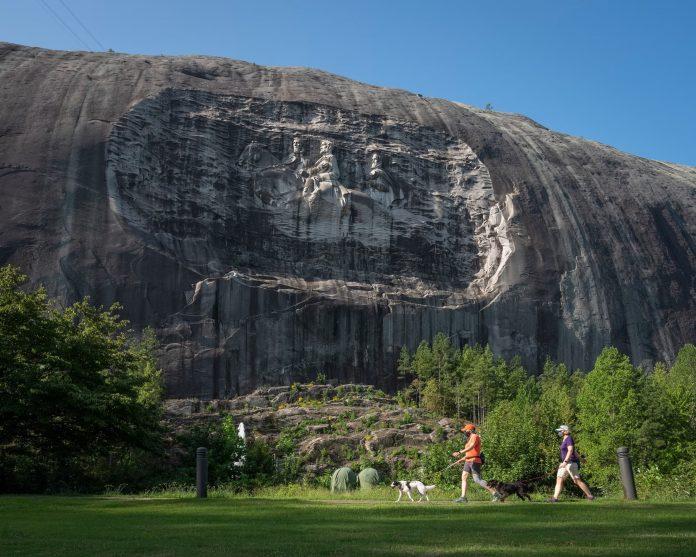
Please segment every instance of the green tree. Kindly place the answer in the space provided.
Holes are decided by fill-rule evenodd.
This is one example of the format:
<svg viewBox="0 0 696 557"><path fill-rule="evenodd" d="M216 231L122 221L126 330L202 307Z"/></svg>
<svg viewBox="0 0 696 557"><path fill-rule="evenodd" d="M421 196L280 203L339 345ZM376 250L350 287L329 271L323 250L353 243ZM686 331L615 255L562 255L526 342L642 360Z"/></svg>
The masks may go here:
<svg viewBox="0 0 696 557"><path fill-rule="evenodd" d="M538 420L535 396L537 396L533 378L517 395L513 400L502 400L490 411L482 428L483 449L486 456L486 465L487 475L505 481L513 481L526 478L535 478L548 472L557 459L550 455L547 449L551 433L543 431Z"/></svg>
<svg viewBox="0 0 696 557"><path fill-rule="evenodd" d="M94 308L85 298L62 311L53 306L43 289L23 290L26 279L14 266L0 267L0 472L2 483L0 489L11 490L62 488L83 489L104 483L120 462L133 461L135 451L141 454L157 452L161 439L161 376L153 357L154 336L149 332L139 341L127 330L127 322L119 318L116 304L107 310Z"/></svg>
<svg viewBox="0 0 696 557"><path fill-rule="evenodd" d="M440 384L435 377L433 377L426 381L421 393L421 406L432 413L443 415L443 402L441 394Z"/></svg>
<svg viewBox="0 0 696 557"><path fill-rule="evenodd" d="M457 381L455 374L455 365L457 353L448 337L442 333L438 333L433 340L431 352L431 359L433 368L431 373L432 379L428 381L424 395L427 399L425 406L433 411L446 415L452 415L455 410L455 385Z"/></svg>
<svg viewBox="0 0 696 557"><path fill-rule="evenodd" d="M575 398L577 393L577 381L568 371L565 365L553 363L549 358L545 363L542 374L538 378L540 393L538 404L539 419L541 423L552 431L561 424L574 424L576 420Z"/></svg>
<svg viewBox="0 0 696 557"><path fill-rule="evenodd" d="M431 348L427 341L422 341L417 348L412 361L412 369L416 376L423 381L426 381L434 376L436 365Z"/></svg>
<svg viewBox="0 0 696 557"><path fill-rule="evenodd" d="M432 378L435 372L435 361L430 346L426 341L422 341L416 350L411 363L412 369L415 376L414 387L416 391L417 403L420 407L422 403L422 396L423 390L428 380Z"/></svg>
<svg viewBox="0 0 696 557"><path fill-rule="evenodd" d="M696 390L696 346L687 343L679 352L673 366L669 369L663 363L658 363L651 374L646 378L643 401L646 417L640 430L640 445L643 449L641 456L643 465L652 464L665 471L669 471L682 462L696 459Z"/></svg>
<svg viewBox="0 0 696 557"><path fill-rule="evenodd" d="M674 363L669 372L670 384L668 395L675 406L684 427L690 430L692 441L696 441L692 433L696 430L696 344L686 344L680 350Z"/></svg>
<svg viewBox="0 0 696 557"><path fill-rule="evenodd" d="M487 413L501 400L510 400L516 396L518 390L527 379L527 375L518 358L514 358L509 364L502 358L495 357L489 346L483 347L478 346L462 348L459 356L457 366L459 378L461 395L461 406L463 413L476 423L484 422Z"/></svg>
<svg viewBox="0 0 696 557"><path fill-rule="evenodd" d="M448 337L442 333L438 333L435 337L432 344L432 353L435 369L435 374L441 383L450 380L455 367L456 351L452 345Z"/></svg>
<svg viewBox="0 0 696 557"><path fill-rule="evenodd" d="M460 411L476 423L483 421L488 400L488 395L492 388L489 383L490 371L494 364L494 356L488 347L484 348L477 345L472 347L467 346L462 349L458 361L458 373L460 380L460 387L459 391L461 394Z"/></svg>
<svg viewBox="0 0 696 557"><path fill-rule="evenodd" d="M545 440L543 447L544 458L545 462L555 462L558 458L558 439L554 431L560 424L567 424L573 427L577 423L576 412L576 397L582 377L580 373L570 374L564 364L555 364L549 358L545 363L542 374L538 378L539 397L537 403L537 419L540 430Z"/></svg>
<svg viewBox="0 0 696 557"><path fill-rule="evenodd" d="M406 346L401 347L400 355L398 360L397 367L398 377L402 379L409 378L413 373L413 369L412 369L410 352Z"/></svg>
<svg viewBox="0 0 696 557"><path fill-rule="evenodd" d="M397 399L402 406L419 405L420 382L418 378L414 377L411 354L405 345L401 349L399 358L397 362L397 378L408 381L407 385L397 393Z"/></svg>
<svg viewBox="0 0 696 557"><path fill-rule="evenodd" d="M605 347L598 357L592 370L587 374L577 398L577 412L579 423L579 431L582 441L579 445L588 458L587 468L592 474L594 483L607 485L616 480L616 449L620 446L627 446L637 454L643 449L637 443L640 428L643 422L645 410L642 404L642 373L631 365L629 358L612 347Z"/></svg>

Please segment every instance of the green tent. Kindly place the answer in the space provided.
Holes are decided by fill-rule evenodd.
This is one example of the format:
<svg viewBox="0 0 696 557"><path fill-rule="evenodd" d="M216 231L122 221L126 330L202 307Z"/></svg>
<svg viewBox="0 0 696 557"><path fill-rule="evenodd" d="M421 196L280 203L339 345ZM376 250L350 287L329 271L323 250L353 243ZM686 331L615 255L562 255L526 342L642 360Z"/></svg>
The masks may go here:
<svg viewBox="0 0 696 557"><path fill-rule="evenodd" d="M355 473L348 467L341 467L332 474L331 483L331 492L342 492L355 489L357 485L357 478Z"/></svg>
<svg viewBox="0 0 696 557"><path fill-rule="evenodd" d="M359 473L358 478L359 483L362 490L369 490L376 486L379 483L380 479L378 471L373 468L369 467L364 469Z"/></svg>

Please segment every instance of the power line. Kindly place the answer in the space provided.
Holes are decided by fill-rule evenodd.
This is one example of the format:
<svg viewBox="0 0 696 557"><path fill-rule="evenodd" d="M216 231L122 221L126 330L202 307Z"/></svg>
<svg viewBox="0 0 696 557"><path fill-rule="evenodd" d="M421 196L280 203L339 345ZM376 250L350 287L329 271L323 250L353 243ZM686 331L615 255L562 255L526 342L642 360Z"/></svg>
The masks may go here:
<svg viewBox="0 0 696 557"><path fill-rule="evenodd" d="M64 7L72 16L77 22L86 32L102 50L106 50L102 44L77 16L63 0L59 0Z"/></svg>
<svg viewBox="0 0 696 557"><path fill-rule="evenodd" d="M47 4L45 0L39 0L46 10L50 12L80 43L84 45L87 50L91 50L90 46L78 36L75 32L60 16L56 11Z"/></svg>

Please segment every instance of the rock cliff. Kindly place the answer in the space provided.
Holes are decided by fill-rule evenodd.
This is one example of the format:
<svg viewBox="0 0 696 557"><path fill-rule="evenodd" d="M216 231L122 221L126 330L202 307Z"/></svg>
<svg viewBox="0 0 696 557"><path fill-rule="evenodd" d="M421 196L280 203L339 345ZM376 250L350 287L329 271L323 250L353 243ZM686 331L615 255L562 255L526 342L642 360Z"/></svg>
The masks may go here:
<svg viewBox="0 0 696 557"><path fill-rule="evenodd" d="M161 355L170 396L221 398L249 392L258 386L309 378L319 370L340 381L373 383L388 388L395 384L394 362L402 345L412 347L442 330L457 343L489 343L498 355L521 355L525 364L537 370L547 357L587 369L603 346L612 343L639 364L672 357L683 343L696 340L696 169L638 158L597 143L551 131L526 118L359 83L307 68L273 68L220 58L131 56L112 53L59 52L0 43L0 263L13 262L65 303L87 295L102 305L118 300L136 328L153 325L164 343Z"/></svg>

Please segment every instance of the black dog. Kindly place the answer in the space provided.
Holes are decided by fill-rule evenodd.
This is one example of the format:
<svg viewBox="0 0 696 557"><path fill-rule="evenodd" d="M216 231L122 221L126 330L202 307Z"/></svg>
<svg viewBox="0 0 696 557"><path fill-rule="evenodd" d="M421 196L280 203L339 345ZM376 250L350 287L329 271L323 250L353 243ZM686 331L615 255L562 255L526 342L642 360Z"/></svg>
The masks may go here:
<svg viewBox="0 0 696 557"><path fill-rule="evenodd" d="M513 483L507 483L496 480L488 480L487 484L495 489L500 495L500 500L503 501L508 497L515 494L521 499L531 501L529 494L532 490L531 486L521 480Z"/></svg>

